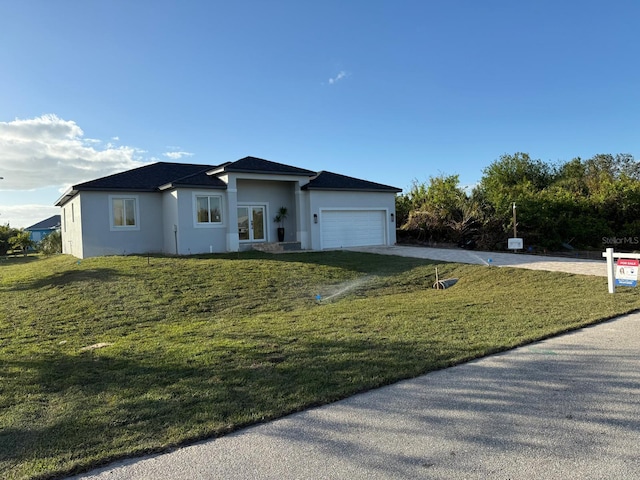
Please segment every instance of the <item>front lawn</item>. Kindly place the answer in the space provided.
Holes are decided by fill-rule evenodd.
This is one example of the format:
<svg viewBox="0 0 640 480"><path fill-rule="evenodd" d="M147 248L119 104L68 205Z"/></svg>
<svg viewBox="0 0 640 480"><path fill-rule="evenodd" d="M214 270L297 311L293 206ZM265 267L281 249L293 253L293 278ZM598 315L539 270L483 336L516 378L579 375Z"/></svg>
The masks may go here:
<svg viewBox="0 0 640 480"><path fill-rule="evenodd" d="M163 450L332 401L366 390L501 350L637 309L640 299L633 289L620 289L614 296L607 293L606 279L558 273L432 262L418 259L344 252L304 253L277 255L250 253L182 258L130 256L77 260L68 256L15 258L0 261L0 478L49 478L81 471L117 458ZM432 290L436 263L441 277L458 277L458 284L446 290Z"/></svg>

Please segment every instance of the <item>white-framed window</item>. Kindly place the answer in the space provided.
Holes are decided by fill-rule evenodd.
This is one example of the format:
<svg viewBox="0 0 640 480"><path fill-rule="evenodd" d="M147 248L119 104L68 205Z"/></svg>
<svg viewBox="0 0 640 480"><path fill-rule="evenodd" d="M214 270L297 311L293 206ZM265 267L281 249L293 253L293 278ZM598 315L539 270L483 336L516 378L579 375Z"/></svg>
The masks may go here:
<svg viewBox="0 0 640 480"><path fill-rule="evenodd" d="M199 226L222 225L223 223L222 208L222 195L210 195L195 193L194 196L195 224Z"/></svg>
<svg viewBox="0 0 640 480"><path fill-rule="evenodd" d="M110 224L111 230L139 230L139 213L138 196L119 196L114 195L109 196L110 212Z"/></svg>

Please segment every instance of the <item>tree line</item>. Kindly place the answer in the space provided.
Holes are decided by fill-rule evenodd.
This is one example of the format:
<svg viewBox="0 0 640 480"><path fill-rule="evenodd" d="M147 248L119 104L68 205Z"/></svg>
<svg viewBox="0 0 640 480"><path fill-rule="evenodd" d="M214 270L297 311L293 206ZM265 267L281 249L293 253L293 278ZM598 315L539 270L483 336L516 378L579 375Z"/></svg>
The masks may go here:
<svg viewBox="0 0 640 480"><path fill-rule="evenodd" d="M516 204L517 235L524 238L525 246L540 250L577 249L599 249L610 246L631 249L640 244L640 164L629 154L599 154L585 160L578 157L566 162L552 163L531 158L527 153L505 154L484 169L480 182L470 191L461 188L458 174L432 177L425 184L414 181L409 191L397 197L396 204L399 239L407 238L420 241L454 243L464 247L497 250L505 249L508 237L513 236L513 204Z"/></svg>

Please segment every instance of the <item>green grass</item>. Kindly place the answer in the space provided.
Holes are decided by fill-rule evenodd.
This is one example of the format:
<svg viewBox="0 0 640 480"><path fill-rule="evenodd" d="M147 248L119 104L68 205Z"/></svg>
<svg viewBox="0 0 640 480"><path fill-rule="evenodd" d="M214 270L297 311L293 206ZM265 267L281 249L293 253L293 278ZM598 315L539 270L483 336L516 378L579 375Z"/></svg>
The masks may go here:
<svg viewBox="0 0 640 480"><path fill-rule="evenodd" d="M0 478L49 478L84 470L117 458L162 450L345 397L355 393L505 349L637 309L640 301L634 289L619 289L615 296L607 293L606 279L558 273L454 264L438 264L440 276L460 278L452 289L433 291L435 261L343 252L324 252L272 256L258 253L183 258L109 257L78 261L70 256L16 258L0 261ZM98 343L107 343L103 348L82 350ZM330 296L348 287L341 295Z"/></svg>

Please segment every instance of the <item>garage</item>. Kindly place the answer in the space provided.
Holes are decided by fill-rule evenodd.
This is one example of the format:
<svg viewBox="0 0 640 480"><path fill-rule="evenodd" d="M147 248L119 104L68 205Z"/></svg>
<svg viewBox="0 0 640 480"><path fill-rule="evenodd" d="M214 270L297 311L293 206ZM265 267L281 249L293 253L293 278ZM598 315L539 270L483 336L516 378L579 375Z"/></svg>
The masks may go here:
<svg viewBox="0 0 640 480"><path fill-rule="evenodd" d="M323 210L320 215L321 239L321 248L324 249L363 246L386 245L386 216L384 210Z"/></svg>

